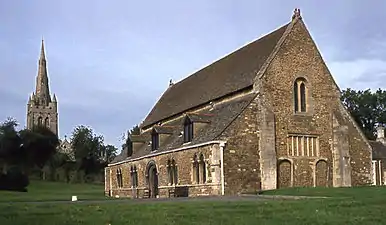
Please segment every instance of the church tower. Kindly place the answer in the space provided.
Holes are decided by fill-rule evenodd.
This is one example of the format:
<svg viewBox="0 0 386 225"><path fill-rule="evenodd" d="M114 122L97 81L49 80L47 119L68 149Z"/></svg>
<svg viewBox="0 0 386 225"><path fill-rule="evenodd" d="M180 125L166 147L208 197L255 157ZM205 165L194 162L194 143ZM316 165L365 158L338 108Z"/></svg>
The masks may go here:
<svg viewBox="0 0 386 225"><path fill-rule="evenodd" d="M35 125L45 126L49 128L53 132L58 136L58 113L57 102L55 94L51 98L50 94L48 77L46 63L45 50L44 46L44 42L42 39L41 49L38 67L38 71L36 79L36 87L35 91L29 98L27 105L27 129L31 129Z"/></svg>

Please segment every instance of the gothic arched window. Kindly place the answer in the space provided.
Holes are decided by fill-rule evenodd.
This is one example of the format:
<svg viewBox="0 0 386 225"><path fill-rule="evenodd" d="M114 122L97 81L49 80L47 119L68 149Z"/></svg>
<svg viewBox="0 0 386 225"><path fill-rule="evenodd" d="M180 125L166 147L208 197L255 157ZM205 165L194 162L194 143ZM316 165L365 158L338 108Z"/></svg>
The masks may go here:
<svg viewBox="0 0 386 225"><path fill-rule="evenodd" d="M192 178L193 183L199 183L199 165L197 155L195 154L192 161L193 165L192 166L192 170L193 178L192 176L193 180Z"/></svg>
<svg viewBox="0 0 386 225"><path fill-rule="evenodd" d="M152 152L153 151L157 150L159 147L159 135L154 129L151 135L152 139L151 144L152 149L151 147Z"/></svg>
<svg viewBox="0 0 386 225"><path fill-rule="evenodd" d="M43 125L43 119L44 118L40 117L38 119L38 125L39 127Z"/></svg>
<svg viewBox="0 0 386 225"><path fill-rule="evenodd" d="M132 187L135 188L138 186L138 177L137 170L136 166L132 166L130 171L131 175L132 183Z"/></svg>
<svg viewBox="0 0 386 225"><path fill-rule="evenodd" d="M293 89L294 95L294 107L295 113L298 112L306 112L307 110L307 83L305 79L303 78L299 78L295 80L294 85L294 91Z"/></svg>
<svg viewBox="0 0 386 225"><path fill-rule="evenodd" d="M184 125L184 143L191 142L193 138L193 124L191 120L187 117L185 120Z"/></svg>
<svg viewBox="0 0 386 225"><path fill-rule="evenodd" d="M49 117L46 117L44 122L44 126L48 128L49 128Z"/></svg>
<svg viewBox="0 0 386 225"><path fill-rule="evenodd" d="M169 181L169 185L176 185L178 183L177 170L177 165L174 159L167 161L167 169Z"/></svg>
<svg viewBox="0 0 386 225"><path fill-rule="evenodd" d="M199 165L200 179L201 177L200 182L201 183L206 183L206 166L205 159L203 154L201 154L199 160Z"/></svg>

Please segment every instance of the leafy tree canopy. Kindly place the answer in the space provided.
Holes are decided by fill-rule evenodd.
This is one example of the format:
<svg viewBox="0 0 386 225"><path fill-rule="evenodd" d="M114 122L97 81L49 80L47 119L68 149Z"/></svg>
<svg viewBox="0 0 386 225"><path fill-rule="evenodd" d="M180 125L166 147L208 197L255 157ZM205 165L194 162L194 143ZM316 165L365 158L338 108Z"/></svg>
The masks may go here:
<svg viewBox="0 0 386 225"><path fill-rule="evenodd" d="M117 150L115 146L109 145L105 145L103 136L94 134L96 133L90 128L82 125L75 128L72 134L71 141L73 151L74 150L76 162L77 162L78 168L86 171L86 173L93 173L98 171L102 168L108 163L111 162L116 155Z"/></svg>
<svg viewBox="0 0 386 225"><path fill-rule="evenodd" d="M367 138L371 140L375 140L376 127L380 124L382 125L386 124L386 91L379 89L373 93L370 89L364 90L354 90L349 88L342 91L341 99L343 103L350 113L356 122L362 129Z"/></svg>

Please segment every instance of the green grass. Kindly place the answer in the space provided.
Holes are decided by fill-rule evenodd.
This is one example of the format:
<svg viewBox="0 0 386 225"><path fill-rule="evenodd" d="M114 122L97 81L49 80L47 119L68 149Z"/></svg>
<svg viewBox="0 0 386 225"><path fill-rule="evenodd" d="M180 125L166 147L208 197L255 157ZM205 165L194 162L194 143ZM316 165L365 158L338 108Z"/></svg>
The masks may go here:
<svg viewBox="0 0 386 225"><path fill-rule="evenodd" d="M85 200L104 199L104 185L76 184L72 184L56 182L32 181L28 188L28 192L20 192L0 191L0 202L7 202L30 201L48 201L67 200L71 200L71 195L76 195L79 200Z"/></svg>
<svg viewBox="0 0 386 225"><path fill-rule="evenodd" d="M289 200L264 200L231 202L223 201L199 201L144 203L138 203L130 201L106 201L100 204L92 203L72 203L68 204L64 203L55 204L49 203L29 204L20 202L15 204L5 203L0 203L0 217L1 225L16 224L72 224L134 224L138 225L157 224L224 224L285 224L289 225L308 224L356 224L367 225L386 224L386 217L383 213L386 208L386 187L361 187L357 188L295 188L263 192L267 195L329 196L333 198L321 199ZM35 189L30 193L44 193L43 188L56 187L56 190L49 190L52 194L61 192L68 188L81 192L82 186L86 189L82 193L87 197L87 189L95 199L103 189L99 186L77 185L66 186L49 183L41 183L33 185L40 190ZM5 195L0 195L0 199ZM61 194L58 196L66 196Z"/></svg>
<svg viewBox="0 0 386 225"><path fill-rule="evenodd" d="M386 187L378 186L363 186L361 187L353 187L331 188L318 187L314 188L305 188L297 187L293 188L281 189L265 191L261 194L265 195L279 195L302 196L326 197L347 197L355 199L363 199L376 197L380 197L386 200Z"/></svg>

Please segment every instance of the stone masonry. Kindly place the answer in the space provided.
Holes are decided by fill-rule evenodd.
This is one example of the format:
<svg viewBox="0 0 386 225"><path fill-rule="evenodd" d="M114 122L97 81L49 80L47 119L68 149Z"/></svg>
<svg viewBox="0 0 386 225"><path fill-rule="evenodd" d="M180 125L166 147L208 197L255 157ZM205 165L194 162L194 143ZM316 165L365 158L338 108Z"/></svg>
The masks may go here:
<svg viewBox="0 0 386 225"><path fill-rule="evenodd" d="M322 58L304 23L299 10L295 10L292 20L284 26L175 84L171 82L168 88L140 126L142 134L130 136L134 152L123 151L105 170L105 195L139 198L215 195L234 195L272 189L299 186L323 186L336 187L365 185L373 183L372 155L373 148L363 134L340 101L340 91Z"/></svg>
<svg viewBox="0 0 386 225"><path fill-rule="evenodd" d="M39 61L38 74L36 78L36 87L35 91L29 98L27 105L27 129L31 129L35 125L45 126L49 128L53 132L58 135L58 107L57 101L55 93L51 99L49 88L49 84L45 53L44 44L42 40L41 51Z"/></svg>

